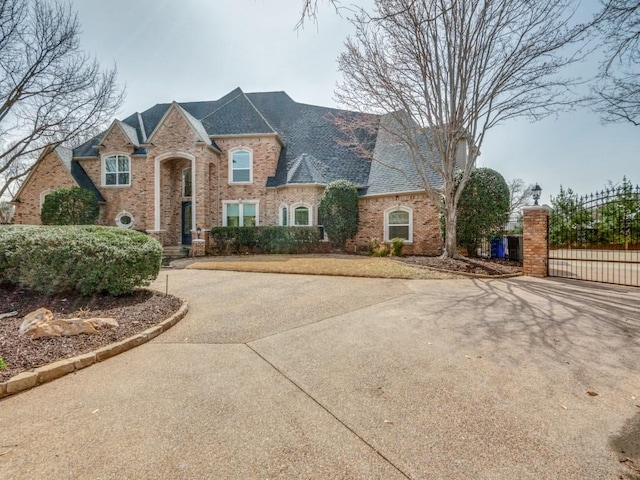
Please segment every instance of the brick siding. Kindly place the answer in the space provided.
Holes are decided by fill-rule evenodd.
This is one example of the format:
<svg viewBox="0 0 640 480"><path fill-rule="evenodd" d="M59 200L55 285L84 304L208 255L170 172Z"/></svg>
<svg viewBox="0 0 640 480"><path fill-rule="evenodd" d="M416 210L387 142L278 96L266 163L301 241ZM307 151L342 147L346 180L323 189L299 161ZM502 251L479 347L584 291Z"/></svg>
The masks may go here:
<svg viewBox="0 0 640 480"><path fill-rule="evenodd" d="M359 231L354 240L348 243L348 251L365 251L371 239L376 238L381 244L384 239L384 211L395 206L407 207L413 210L413 243L405 245L402 253L409 254L432 255L439 255L442 251L443 244L440 232L438 210L424 192L408 194L365 197L361 197L359 203Z"/></svg>
<svg viewBox="0 0 640 480"><path fill-rule="evenodd" d="M66 168L62 163L55 152L51 152L40 161L35 167L28 180L21 190L20 195L17 200L14 218L14 224L41 224L40 216L41 206L40 201L42 193L52 191L61 188L68 188L77 186L76 182Z"/></svg>
<svg viewBox="0 0 640 480"><path fill-rule="evenodd" d="M523 271L524 275L539 277L546 277L548 274L548 221L550 209L548 206L523 207Z"/></svg>
<svg viewBox="0 0 640 480"><path fill-rule="evenodd" d="M264 225L279 225L280 206L286 203L291 226L292 207L303 202L311 207L312 225L318 225L317 210L325 186L315 185L288 186L266 189L267 178L275 174L282 147L274 135L223 137L214 138L220 152L203 143L178 108L172 108L151 139L146 156L130 156L135 149L124 132L116 123L99 147L100 158L84 158L78 160L107 201L102 208L99 223L106 225L116 225L116 215L125 210L134 216L134 228L149 231L165 245L179 245L181 241L181 214L182 202L190 200L196 205L196 225L204 230L203 239L208 240L206 233L211 227L223 224L223 201L259 200L259 224ZM440 253L442 248L437 209L424 193L365 197L359 199L360 230L355 239L348 244L349 251L365 251L371 238L384 239L384 210L399 205L413 210L413 243L405 246L404 253L436 255ZM74 181L54 152L41 160L22 191L16 210L15 222L37 224L39 220L41 192L76 185ZM102 159L117 152L131 157L131 186L104 186L102 180ZM249 184L229 184L229 152L237 148L251 149L253 157L253 182ZM196 182L192 187L192 198L182 197L182 170L192 166L191 156L195 158ZM164 158L160 163L160 231L155 232L155 164L158 157Z"/></svg>

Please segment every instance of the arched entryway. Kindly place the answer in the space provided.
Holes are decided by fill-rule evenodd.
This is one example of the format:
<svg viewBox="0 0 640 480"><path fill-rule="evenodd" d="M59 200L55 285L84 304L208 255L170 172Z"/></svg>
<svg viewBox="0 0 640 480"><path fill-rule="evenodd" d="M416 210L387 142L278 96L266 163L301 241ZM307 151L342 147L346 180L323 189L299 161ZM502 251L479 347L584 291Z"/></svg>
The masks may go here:
<svg viewBox="0 0 640 480"><path fill-rule="evenodd" d="M155 159L154 180L154 230L162 233L163 246L190 245L193 231L196 223L196 207L195 196L196 174L195 156L182 152L170 152L159 156Z"/></svg>

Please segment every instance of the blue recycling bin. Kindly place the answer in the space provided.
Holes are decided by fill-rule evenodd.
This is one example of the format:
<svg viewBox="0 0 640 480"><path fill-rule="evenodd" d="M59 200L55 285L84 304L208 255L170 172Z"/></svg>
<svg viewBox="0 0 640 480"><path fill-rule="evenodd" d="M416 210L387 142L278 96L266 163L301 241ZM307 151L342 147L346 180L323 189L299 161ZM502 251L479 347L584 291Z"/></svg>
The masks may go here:
<svg viewBox="0 0 640 480"><path fill-rule="evenodd" d="M495 238L491 240L491 258L493 258L504 259L504 243L502 238Z"/></svg>

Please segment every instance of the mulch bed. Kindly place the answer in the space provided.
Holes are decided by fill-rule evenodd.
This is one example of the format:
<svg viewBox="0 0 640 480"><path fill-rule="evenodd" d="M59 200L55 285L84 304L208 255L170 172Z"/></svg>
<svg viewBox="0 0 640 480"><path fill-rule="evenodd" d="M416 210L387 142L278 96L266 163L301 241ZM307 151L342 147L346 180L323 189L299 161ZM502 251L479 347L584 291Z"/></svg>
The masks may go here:
<svg viewBox="0 0 640 480"><path fill-rule="evenodd" d="M410 256L406 257L398 257L397 260L405 262L409 264L434 268L438 269L471 274L492 276L522 273L522 265L517 262L510 262L505 260L473 258L464 257L455 259L449 258L418 256Z"/></svg>
<svg viewBox="0 0 640 480"><path fill-rule="evenodd" d="M0 314L17 311L17 316L0 318L0 356L6 364L6 368L0 370L0 383L21 372L33 369L63 359L86 353L114 342L123 340L159 323L169 317L180 308L182 302L178 298L143 289L136 290L132 294L119 297L104 295L84 297L73 294L50 296L35 293L11 286L0 286ZM19 328L25 315L43 306L53 312L55 318L79 318L108 317L116 319L120 326L114 329L104 330L94 335L81 334L76 336L41 338L32 340L19 334Z"/></svg>

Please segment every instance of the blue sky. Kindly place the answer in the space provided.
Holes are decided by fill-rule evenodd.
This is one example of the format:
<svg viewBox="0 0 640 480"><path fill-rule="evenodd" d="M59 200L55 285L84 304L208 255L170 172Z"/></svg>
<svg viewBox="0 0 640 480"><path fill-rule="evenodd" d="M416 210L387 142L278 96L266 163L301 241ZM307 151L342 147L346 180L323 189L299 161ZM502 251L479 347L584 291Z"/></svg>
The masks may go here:
<svg viewBox="0 0 640 480"><path fill-rule="evenodd" d="M247 92L284 90L297 102L334 107L333 93L339 78L336 60L343 49L344 40L353 31L351 25L327 5L321 8L318 25L307 24L304 29L295 31L301 5L301 0L123 0L100 2L93 0L72 0L83 28L82 46L97 57L105 67L117 63L120 81L127 85L127 97L119 118L160 103L217 99L238 86ZM543 188L542 202L549 203L549 195L557 194L561 184L583 195L601 189L610 181L620 182L624 174L635 183L640 183L640 128L629 124L601 125L598 115L584 108L534 123L523 120L511 121L489 131L478 164L496 169L507 179L521 178L528 183L538 182ZM594 72L594 62L580 67L580 73Z"/></svg>

